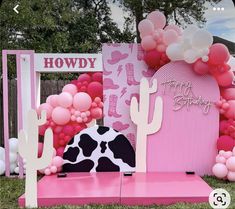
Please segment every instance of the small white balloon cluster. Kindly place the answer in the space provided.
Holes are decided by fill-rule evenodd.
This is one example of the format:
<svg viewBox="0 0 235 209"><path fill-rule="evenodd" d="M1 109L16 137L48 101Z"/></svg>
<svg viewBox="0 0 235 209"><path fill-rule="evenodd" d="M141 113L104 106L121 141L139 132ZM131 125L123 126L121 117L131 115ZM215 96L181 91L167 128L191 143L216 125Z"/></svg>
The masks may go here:
<svg viewBox="0 0 235 209"><path fill-rule="evenodd" d="M9 155L10 169L10 173L18 173L15 171L19 171L18 162L18 139L16 138L10 138L9 141ZM3 175L5 172L5 149L2 147L0 147L0 175Z"/></svg>
<svg viewBox="0 0 235 209"><path fill-rule="evenodd" d="M168 46L166 50L167 55L172 61L183 60L188 63L193 63L200 58L201 58L203 62L207 62L208 60L209 49L213 43L213 38L212 34L207 31L203 29L199 29L198 27L194 26L189 26L183 31L182 36L177 43L173 43Z"/></svg>

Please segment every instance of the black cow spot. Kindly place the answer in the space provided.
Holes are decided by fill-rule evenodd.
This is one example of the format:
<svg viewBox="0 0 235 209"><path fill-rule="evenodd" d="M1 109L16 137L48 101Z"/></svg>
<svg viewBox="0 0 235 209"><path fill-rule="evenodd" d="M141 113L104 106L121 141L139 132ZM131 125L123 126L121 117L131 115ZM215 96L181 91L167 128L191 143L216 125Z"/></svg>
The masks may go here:
<svg viewBox="0 0 235 209"><path fill-rule="evenodd" d="M135 167L135 152L133 148L127 138L123 135L119 135L112 141L108 142L108 145L111 150L114 154L115 159L116 158L119 158L123 160L123 162L127 163L129 166L134 167Z"/></svg>
<svg viewBox="0 0 235 209"><path fill-rule="evenodd" d="M78 157L80 151L78 147L69 147L67 151L63 154L63 159L68 160L72 162L75 162L77 158L77 155Z"/></svg>
<svg viewBox="0 0 235 209"><path fill-rule="evenodd" d="M103 141L100 143L101 151L101 153L104 153L107 148L106 144L108 143Z"/></svg>
<svg viewBox="0 0 235 209"><path fill-rule="evenodd" d="M94 165L94 162L91 160L87 159L85 160L84 160L78 163L74 164L67 163L63 165L63 172L90 172Z"/></svg>
<svg viewBox="0 0 235 209"><path fill-rule="evenodd" d="M107 172L116 171L120 171L120 170L119 166L118 166L114 164L113 163L109 158L105 157L100 157L102 158L99 158L98 162L98 166L96 167L96 171L99 172Z"/></svg>
<svg viewBox="0 0 235 209"><path fill-rule="evenodd" d="M101 135L102 135L109 131L111 129L109 127L101 126L99 126L97 130L97 132Z"/></svg>
<svg viewBox="0 0 235 209"><path fill-rule="evenodd" d="M74 142L74 137L69 141L68 145L72 145Z"/></svg>
<svg viewBox="0 0 235 209"><path fill-rule="evenodd" d="M87 134L83 134L80 136L80 140L78 144L79 146L82 150L84 156L86 157L90 157L92 153L98 145L98 142L94 140Z"/></svg>

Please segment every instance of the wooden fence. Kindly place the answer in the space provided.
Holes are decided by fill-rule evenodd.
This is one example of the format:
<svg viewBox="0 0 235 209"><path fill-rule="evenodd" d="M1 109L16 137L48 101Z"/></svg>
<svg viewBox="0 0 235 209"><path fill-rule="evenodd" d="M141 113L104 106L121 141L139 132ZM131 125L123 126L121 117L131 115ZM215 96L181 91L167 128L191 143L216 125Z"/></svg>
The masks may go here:
<svg viewBox="0 0 235 209"><path fill-rule="evenodd" d="M14 79L8 81L9 92L9 137L17 137L17 81ZM65 80L42 80L41 83L41 103L45 102L47 97L50 95L60 93L64 85L70 82L71 81ZM2 79L0 79L0 146L3 146L4 142L3 133L3 94Z"/></svg>

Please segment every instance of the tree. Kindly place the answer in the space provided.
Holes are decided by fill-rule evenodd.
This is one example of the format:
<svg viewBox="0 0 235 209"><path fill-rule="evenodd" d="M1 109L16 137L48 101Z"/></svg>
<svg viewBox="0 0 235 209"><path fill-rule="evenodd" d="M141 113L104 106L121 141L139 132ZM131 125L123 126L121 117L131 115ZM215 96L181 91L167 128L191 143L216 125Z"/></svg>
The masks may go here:
<svg viewBox="0 0 235 209"><path fill-rule="evenodd" d="M206 20L205 21L204 14L206 9L205 3L207 2L211 4L220 2L221 0L180 0L182 1L176 0L169 0L171 1L159 0L119 0L120 5L124 7L128 11L129 11L132 17L132 21L135 22L136 29L137 35L137 42L140 42L140 36L138 30L138 25L141 20L145 18L146 14L150 13L152 11L157 10L162 11L165 15L168 21L172 20L178 25L183 25L183 22L191 24L195 21L199 24L204 24Z"/></svg>

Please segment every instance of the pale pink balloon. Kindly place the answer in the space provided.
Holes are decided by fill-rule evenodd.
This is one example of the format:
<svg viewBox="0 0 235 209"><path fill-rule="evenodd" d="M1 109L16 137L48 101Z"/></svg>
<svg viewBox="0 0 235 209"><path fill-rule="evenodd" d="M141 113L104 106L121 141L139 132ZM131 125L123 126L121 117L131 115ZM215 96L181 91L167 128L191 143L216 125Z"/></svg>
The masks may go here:
<svg viewBox="0 0 235 209"><path fill-rule="evenodd" d="M226 158L222 156L218 155L217 157L216 155L216 163L221 163L225 164L226 162Z"/></svg>
<svg viewBox="0 0 235 209"><path fill-rule="evenodd" d="M47 175L51 175L51 173L50 168L46 168L44 171L44 174Z"/></svg>
<svg viewBox="0 0 235 209"><path fill-rule="evenodd" d="M227 100L235 100L235 88L225 88L227 89L222 89L221 92L222 97Z"/></svg>
<svg viewBox="0 0 235 209"><path fill-rule="evenodd" d="M69 93L74 96L77 92L77 87L73 84L68 84L64 86L62 90L62 92L66 92Z"/></svg>
<svg viewBox="0 0 235 209"><path fill-rule="evenodd" d="M228 158L226 162L226 166L229 171L231 171L235 172L235 156L231 156L233 157Z"/></svg>
<svg viewBox="0 0 235 209"><path fill-rule="evenodd" d="M233 152L233 156L235 156L235 146L232 151Z"/></svg>
<svg viewBox="0 0 235 209"><path fill-rule="evenodd" d="M227 175L227 179L230 181L231 181L235 182L235 172L233 172L229 171Z"/></svg>
<svg viewBox="0 0 235 209"><path fill-rule="evenodd" d="M208 64L204 62L200 59L199 59L193 64L193 68L196 73L200 75L204 75L208 73L209 72L209 68Z"/></svg>
<svg viewBox="0 0 235 209"><path fill-rule="evenodd" d="M51 104L50 101L51 103L51 97L52 99L53 95L51 95L47 97L46 102L46 103Z"/></svg>
<svg viewBox="0 0 235 209"><path fill-rule="evenodd" d="M58 105L58 95L51 95L50 98L50 105L53 107L57 107Z"/></svg>
<svg viewBox="0 0 235 209"><path fill-rule="evenodd" d="M47 118L48 120L51 116L53 109L53 108L50 104L46 103L44 103L40 105L38 109L38 112L40 116L43 109L44 111L45 109Z"/></svg>
<svg viewBox="0 0 235 209"><path fill-rule="evenodd" d="M163 43L168 46L169 45L173 43L176 43L177 42L179 37L176 31L175 31L171 29L167 30L163 33Z"/></svg>
<svg viewBox="0 0 235 209"><path fill-rule="evenodd" d="M159 46L158 44L156 48L157 50L157 51L161 52L165 52L167 47L165 44L159 44Z"/></svg>
<svg viewBox="0 0 235 209"><path fill-rule="evenodd" d="M52 112L52 119L56 124L60 125L64 125L70 121L71 115L69 110L65 108L61 107L56 107Z"/></svg>
<svg viewBox="0 0 235 209"><path fill-rule="evenodd" d="M232 156L232 152L230 151L225 151L222 156L227 159L231 157Z"/></svg>
<svg viewBox="0 0 235 209"><path fill-rule="evenodd" d="M180 36L182 33L182 31L180 27L176 25L170 24L171 25L167 25L164 29L165 31L168 30L174 30L176 32L178 32L176 33Z"/></svg>
<svg viewBox="0 0 235 209"><path fill-rule="evenodd" d="M52 161L52 164L57 167L61 167L63 164L63 158L59 156L55 156Z"/></svg>
<svg viewBox="0 0 235 209"><path fill-rule="evenodd" d="M224 178L226 177L228 173L228 169L227 168L224 164L220 163L216 163L213 167L212 170L213 174L218 178Z"/></svg>
<svg viewBox="0 0 235 209"><path fill-rule="evenodd" d="M161 12L157 11L155 11L151 12L149 15L148 13L147 19L151 21L154 25L155 28L158 28L163 29L166 24L166 19L165 15Z"/></svg>
<svg viewBox="0 0 235 209"><path fill-rule="evenodd" d="M138 29L141 34L141 37L146 37L144 36L151 35L154 31L154 27L153 23L149 20L147 19L145 19L141 21L138 26Z"/></svg>
<svg viewBox="0 0 235 209"><path fill-rule="evenodd" d="M59 95L58 100L58 104L62 107L67 108L71 106L73 102L73 98L71 94L67 92L63 92Z"/></svg>
<svg viewBox="0 0 235 209"><path fill-rule="evenodd" d="M233 79L234 79L234 75L232 71L230 70L228 71L215 76L216 79L218 84L220 85L218 86L225 87L230 87L228 86L232 85Z"/></svg>
<svg viewBox="0 0 235 209"><path fill-rule="evenodd" d="M50 169L51 174L52 173L56 173L57 171L57 167L55 166L51 166Z"/></svg>
<svg viewBox="0 0 235 209"><path fill-rule="evenodd" d="M227 103L229 104L229 108L227 110L224 114L228 119L234 119L235 121L235 100L229 100Z"/></svg>
<svg viewBox="0 0 235 209"><path fill-rule="evenodd" d="M82 111L87 111L91 106L92 101L91 97L86 93L84 92L80 92L76 94L75 95L73 99L73 105L77 110Z"/></svg>
<svg viewBox="0 0 235 209"><path fill-rule="evenodd" d="M146 51L148 51L152 50L156 48L156 42L153 38L153 37L149 35L142 38L144 39L141 40L141 44L142 48Z"/></svg>

